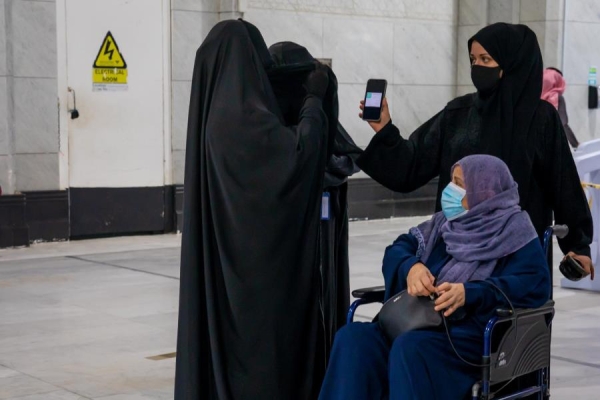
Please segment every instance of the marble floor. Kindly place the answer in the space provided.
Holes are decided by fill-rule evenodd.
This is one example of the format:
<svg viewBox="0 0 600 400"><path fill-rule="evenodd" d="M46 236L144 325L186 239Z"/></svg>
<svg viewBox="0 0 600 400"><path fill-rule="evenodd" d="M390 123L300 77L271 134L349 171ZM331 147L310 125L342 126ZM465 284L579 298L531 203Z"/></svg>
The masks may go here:
<svg viewBox="0 0 600 400"><path fill-rule="evenodd" d="M0 250L0 399L39 400L76 400L81 399L116 400L171 399L173 391L174 360L170 355L175 349L179 275L178 266L180 235L163 235L104 239L35 245L29 248ZM556 277L555 294L557 312L554 324L552 359L552 399L598 399L600 394L600 294L560 289ZM351 223L351 286L355 288L380 285L380 262L384 248L399 234L423 218L389 220ZM365 307L359 311L359 318L368 319L377 309Z"/></svg>

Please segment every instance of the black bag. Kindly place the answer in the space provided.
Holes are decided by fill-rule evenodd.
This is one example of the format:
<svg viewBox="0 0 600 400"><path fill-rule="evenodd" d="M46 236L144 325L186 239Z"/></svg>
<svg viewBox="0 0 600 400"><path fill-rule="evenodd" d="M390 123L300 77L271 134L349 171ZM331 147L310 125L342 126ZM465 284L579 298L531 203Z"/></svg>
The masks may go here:
<svg viewBox="0 0 600 400"><path fill-rule="evenodd" d="M384 304L378 316L378 325L390 342L403 333L413 330L440 327L443 323L442 315L434 309L435 298L431 297L416 297L409 295L406 289L391 298Z"/></svg>

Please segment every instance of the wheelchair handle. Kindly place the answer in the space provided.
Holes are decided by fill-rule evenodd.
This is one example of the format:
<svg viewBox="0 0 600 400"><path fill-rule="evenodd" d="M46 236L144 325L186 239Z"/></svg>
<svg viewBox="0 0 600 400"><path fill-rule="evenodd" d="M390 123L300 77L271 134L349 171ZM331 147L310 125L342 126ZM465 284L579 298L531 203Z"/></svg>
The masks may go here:
<svg viewBox="0 0 600 400"><path fill-rule="evenodd" d="M552 236L554 235L561 239L567 236L569 232L569 229L567 225L555 225L547 228L544 234L543 243L543 249L545 254L547 255L549 249Z"/></svg>
<svg viewBox="0 0 600 400"><path fill-rule="evenodd" d="M556 225L552 227L553 233L557 238L562 239L568 235L569 231L569 229L567 225Z"/></svg>

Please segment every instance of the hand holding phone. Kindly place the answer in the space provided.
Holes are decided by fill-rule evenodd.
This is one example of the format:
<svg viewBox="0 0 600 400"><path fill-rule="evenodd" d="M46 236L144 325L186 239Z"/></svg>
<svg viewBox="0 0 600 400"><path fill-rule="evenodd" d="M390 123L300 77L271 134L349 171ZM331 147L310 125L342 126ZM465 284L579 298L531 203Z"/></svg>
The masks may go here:
<svg viewBox="0 0 600 400"><path fill-rule="evenodd" d="M372 129L377 133L387 125L391 120L388 104L386 98L384 98L382 104L381 112L381 116L380 120L375 122L369 121L368 122ZM359 107L360 107L361 112L358 117L363 118L364 100L361 100Z"/></svg>
<svg viewBox="0 0 600 400"><path fill-rule="evenodd" d="M381 113L384 99L386 95L387 81L380 79L371 79L367 82L367 86L364 101L363 115L362 117L365 121L378 122L381 120Z"/></svg>

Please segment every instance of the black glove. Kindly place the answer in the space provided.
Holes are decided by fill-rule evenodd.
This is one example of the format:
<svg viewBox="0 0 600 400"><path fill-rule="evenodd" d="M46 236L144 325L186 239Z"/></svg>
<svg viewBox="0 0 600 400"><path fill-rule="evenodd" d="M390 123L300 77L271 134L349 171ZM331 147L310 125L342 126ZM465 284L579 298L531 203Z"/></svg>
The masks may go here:
<svg viewBox="0 0 600 400"><path fill-rule="evenodd" d="M310 73L305 82L304 85L308 94L313 95L322 99L325 97L328 88L329 82L328 71L327 67L319 63L317 63L314 71Z"/></svg>

